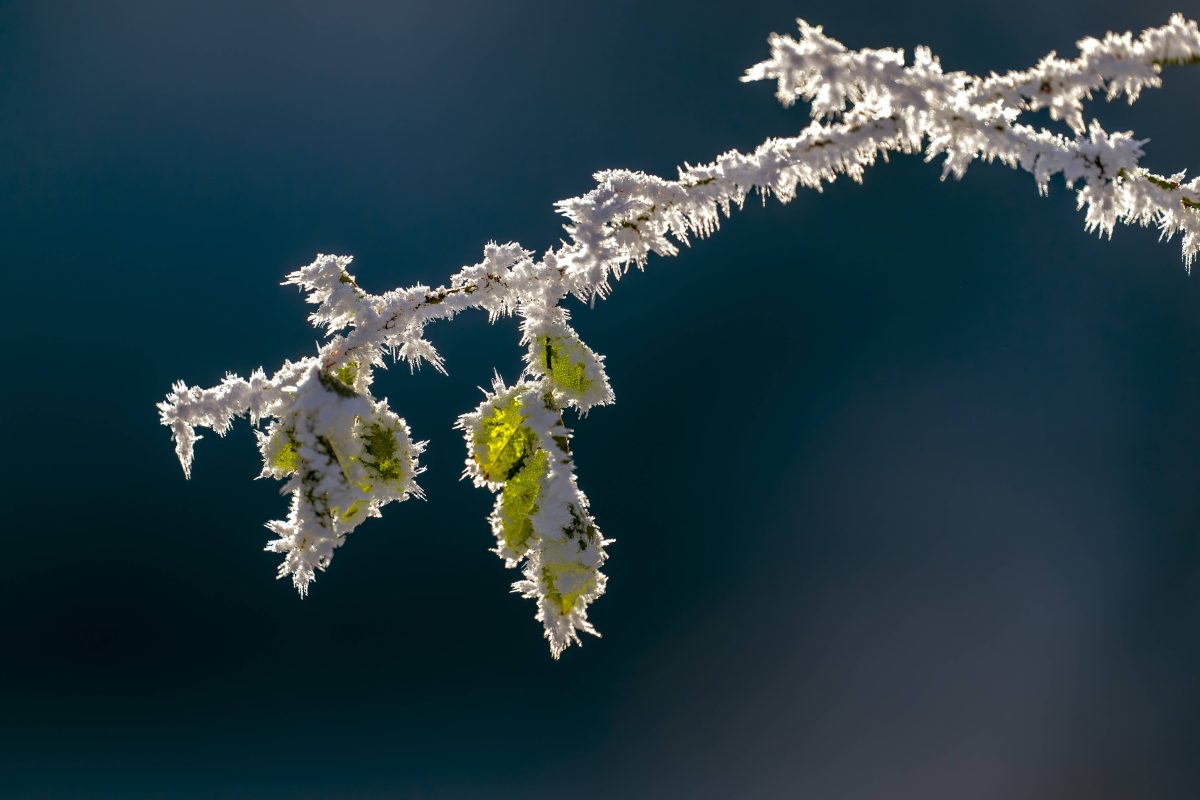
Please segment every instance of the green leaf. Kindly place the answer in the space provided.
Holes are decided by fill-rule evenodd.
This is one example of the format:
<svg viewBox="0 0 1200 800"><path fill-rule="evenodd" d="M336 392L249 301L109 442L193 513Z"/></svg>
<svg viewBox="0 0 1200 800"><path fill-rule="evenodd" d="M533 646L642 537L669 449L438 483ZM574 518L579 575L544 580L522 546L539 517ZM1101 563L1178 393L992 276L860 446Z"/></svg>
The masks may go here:
<svg viewBox="0 0 1200 800"><path fill-rule="evenodd" d="M572 393L581 394L594 382L586 376L587 355L582 345L578 342L560 337L542 336L537 339L537 360L556 388Z"/></svg>
<svg viewBox="0 0 1200 800"><path fill-rule="evenodd" d="M515 397L507 402L496 406L489 416L482 420L475 432L473 457L484 479L490 482L506 482L521 469L525 461L538 449L538 437L525 423L525 418L521 411L521 398Z"/></svg>
<svg viewBox="0 0 1200 800"><path fill-rule="evenodd" d="M281 430L275 435L286 437L286 441L279 446L270 462L271 467L289 474L297 472L302 464L299 456L296 443L291 430Z"/></svg>
<svg viewBox="0 0 1200 800"><path fill-rule="evenodd" d="M343 522L347 522L357 515L361 509L361 505L359 501L355 500L351 504L343 513L339 507L331 507L330 511L331 515Z"/></svg>
<svg viewBox="0 0 1200 800"><path fill-rule="evenodd" d="M362 459L362 463L373 474L386 483L394 484L403 482L405 478L403 460L394 433L385 426L378 423L368 425L363 435L364 450L373 460Z"/></svg>
<svg viewBox="0 0 1200 800"><path fill-rule="evenodd" d="M353 387L355 381L358 373L358 363L355 361L349 361L337 369L334 373L338 380L349 387Z"/></svg>
<svg viewBox="0 0 1200 800"><path fill-rule="evenodd" d="M542 578L549 590L546 595L547 599L558 604L562 614L568 614L582 596L592 591L596 584L594 570L576 562L546 564L542 569ZM576 580L571 583L577 583L578 587L573 591L564 594L557 590L557 580L568 576Z"/></svg>
<svg viewBox="0 0 1200 800"><path fill-rule="evenodd" d="M506 546L519 553L523 553L533 532L532 514L538 510L537 502L541 488L540 478L545 474L550 455L544 450L539 449L530 457L525 460L522 468L505 483L501 497L501 513L502 533Z"/></svg>
<svg viewBox="0 0 1200 800"><path fill-rule="evenodd" d="M318 373L318 379L322 386L328 390L342 397L349 398L358 397L357 393L342 379L340 375L332 375L320 370Z"/></svg>

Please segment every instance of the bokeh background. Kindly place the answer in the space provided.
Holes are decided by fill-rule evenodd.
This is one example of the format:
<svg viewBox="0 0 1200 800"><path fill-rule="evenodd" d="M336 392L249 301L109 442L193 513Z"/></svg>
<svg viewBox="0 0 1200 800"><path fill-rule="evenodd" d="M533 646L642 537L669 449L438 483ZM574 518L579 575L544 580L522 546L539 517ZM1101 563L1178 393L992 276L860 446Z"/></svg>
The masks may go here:
<svg viewBox="0 0 1200 800"><path fill-rule="evenodd" d="M491 495L459 480L464 448L452 425L496 369L511 380L519 370L516 323L469 315L431 329L451 375L392 369L376 385L429 445L422 482L429 501L398 504L354 534L304 602L275 574L262 523L285 513L275 483L260 480L249 426L199 444L194 480L185 483L154 407L176 378L200 385L311 353L316 337L299 294L278 281L319 251L354 254L356 275L373 290L443 279L496 238L543 250L562 235L551 202L589 190L594 170L619 166L661 173L801 128L806 111L778 107L769 84L738 84L740 72L766 54L765 37L803 15L853 47L930 45L948 68L982 72L1027 66L1052 49L1070 55L1079 36L1160 25L1186 2L1079 0L960 3L444 2L432 3L0 2L0 224L8 353L3 395L3 576L0 580L0 793L6 797L634 797L1003 800L1200 798L1200 283L1152 230L1121 228L1111 242L1089 236L1061 183L1041 200L1028 174L977 164L962 182L939 182L939 168L908 156L785 206L753 200L712 239L623 280L610 300L573 309L578 328L607 361L619 402L574 424L581 482L612 545L609 591L592 609L604 636L551 661L531 604L507 591L514 577L488 549ZM1199 169L1200 68L1173 70L1135 106L1093 104L1108 129L1135 128L1156 171Z"/></svg>

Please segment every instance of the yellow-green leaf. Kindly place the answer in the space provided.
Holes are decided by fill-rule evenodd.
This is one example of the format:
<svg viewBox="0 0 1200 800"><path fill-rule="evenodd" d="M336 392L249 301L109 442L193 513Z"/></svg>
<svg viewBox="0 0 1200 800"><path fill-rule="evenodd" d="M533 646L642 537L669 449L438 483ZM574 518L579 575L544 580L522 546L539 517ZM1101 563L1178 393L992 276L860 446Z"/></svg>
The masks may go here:
<svg viewBox="0 0 1200 800"><path fill-rule="evenodd" d="M356 361L349 361L337 369L334 374L340 382L352 388L357 377L358 371L358 365Z"/></svg>
<svg viewBox="0 0 1200 800"><path fill-rule="evenodd" d="M587 355L581 343L561 337L541 336L537 338L537 360L555 387L561 390L577 394L586 391L593 381L586 377L586 369Z"/></svg>
<svg viewBox="0 0 1200 800"><path fill-rule="evenodd" d="M285 437L286 441L279 445L270 461L271 467L289 474L297 472L301 465L296 443L290 432L282 430L275 435Z"/></svg>
<svg viewBox="0 0 1200 800"><path fill-rule="evenodd" d="M403 460L394 433L383 425L374 423L367 426L362 438L364 450L373 460L362 459L363 465L381 480L387 483L394 484L402 482L405 478Z"/></svg>
<svg viewBox="0 0 1200 800"><path fill-rule="evenodd" d="M498 406L482 420L474 435L474 458L484 479L491 482L506 482L519 470L538 447L538 437L525 423L525 418L521 412L521 398L515 397Z"/></svg>
<svg viewBox="0 0 1200 800"><path fill-rule="evenodd" d="M540 481L546 470L550 454L540 449L525 460L521 468L505 483L501 497L501 511L502 535L506 546L519 553L523 553L533 532L532 514L538 510L537 502L541 487Z"/></svg>
<svg viewBox="0 0 1200 800"><path fill-rule="evenodd" d="M547 599L557 604L564 615L570 612L580 598L594 589L596 584L595 571L581 564L574 562L548 564L542 567L542 578L548 588ZM571 577L570 583L578 586L575 590L565 593L560 592L557 586L559 580L566 577Z"/></svg>

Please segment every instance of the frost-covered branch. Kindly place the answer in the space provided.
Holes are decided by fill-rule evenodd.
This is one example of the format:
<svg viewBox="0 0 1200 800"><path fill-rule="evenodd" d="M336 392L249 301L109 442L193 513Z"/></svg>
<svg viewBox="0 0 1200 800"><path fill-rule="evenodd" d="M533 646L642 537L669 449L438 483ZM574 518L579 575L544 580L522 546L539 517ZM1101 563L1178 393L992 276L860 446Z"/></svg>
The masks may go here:
<svg viewBox="0 0 1200 800"><path fill-rule="evenodd" d="M1084 125L1083 102L1097 92L1134 101L1145 88L1159 87L1163 66L1200 63L1200 31L1178 14L1161 28L1079 41L1080 57L1065 61L1052 53L1027 70L985 77L945 71L927 48L918 47L910 64L898 49L850 49L800 20L798 38L772 35L770 58L748 70L743 80L774 80L782 103L809 102L811 121L797 136L768 140L750 153L729 151L707 164L681 167L675 181L621 169L596 173L596 189L558 204L569 240L539 257L516 244L488 244L481 262L461 269L437 288L420 285L376 295L364 290L349 271L350 257L323 255L286 277L316 306L309 319L330 336L313 357L286 363L270 377L258 369L247 380L233 375L209 390L178 383L159 408L188 476L199 426L224 434L235 417L248 415L258 434L264 477L283 479L292 499L288 519L267 524L277 536L266 548L285 556L278 575L289 576L302 596L350 531L392 501L420 495L418 458L425 444L413 441L407 424L371 393L373 373L389 355L415 367L425 360L444 373L444 362L426 335L426 325L472 308L486 310L490 318L520 316L526 369L512 388L498 377L477 409L458 418L467 443L466 477L498 494L490 522L499 557L523 574L513 589L534 601L555 658L583 631L594 634L587 608L604 590L605 540L579 487L562 413L570 407L581 413L614 400L602 361L572 329L563 301L570 295L588 302L606 295L631 266L644 267L650 255L672 256L693 238L706 238L754 192L789 202L800 187L819 190L842 174L861 183L867 167L894 152L943 156L943 176L961 177L973 160L995 161L1030 172L1043 195L1056 175L1075 191L1088 230L1111 235L1118 222L1158 226L1164 239L1181 233L1184 263L1189 269L1200 249L1200 179L1155 175L1139 165L1145 142L1128 133L1107 133L1097 121ZM1044 109L1071 128L1070 136L1021 121L1022 115Z"/></svg>

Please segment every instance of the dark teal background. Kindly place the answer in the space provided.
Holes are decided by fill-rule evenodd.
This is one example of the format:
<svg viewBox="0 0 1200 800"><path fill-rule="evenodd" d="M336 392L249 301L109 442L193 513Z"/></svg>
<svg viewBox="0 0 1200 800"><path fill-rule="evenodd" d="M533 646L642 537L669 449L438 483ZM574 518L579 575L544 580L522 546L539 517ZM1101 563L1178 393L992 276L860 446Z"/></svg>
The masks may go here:
<svg viewBox="0 0 1200 800"><path fill-rule="evenodd" d="M806 111L778 107L771 86L736 82L767 50L765 37L803 15L853 47L930 45L948 68L982 72L1029 66L1050 49L1072 56L1077 37L1163 24L1179 2L792 3L0 3L0 233L6 314L0 670L0 796L19 797L759 798L1005 800L1200 798L1200 284L1151 230L1121 228L1110 243L1089 235L1061 183L1040 199L1029 174L976 164L962 182L939 183L940 167L906 156L785 206L753 200L712 239L631 275L593 309L572 305L579 331L607 360L618 403L575 423L580 479L611 546L609 593L592 608L604 636L551 661L531 604L507 592L514 577L488 549L491 495L458 480L465 451L452 421L475 404L494 367L511 380L520 368L515 323L468 315L429 330L451 374L393 368L376 387L426 440L425 501L399 504L355 532L304 602L275 574L262 523L286 513L275 484L261 480L249 426L199 443L194 480L185 483L154 407L176 378L203 385L314 352L302 297L278 281L318 252L353 253L357 277L371 289L442 281L493 238L543 250L562 235L551 202L589 190L593 171L618 166L661 173L800 129ZM1200 69L1173 70L1135 106L1092 104L1105 126L1150 137L1145 165L1162 172L1199 168Z"/></svg>

